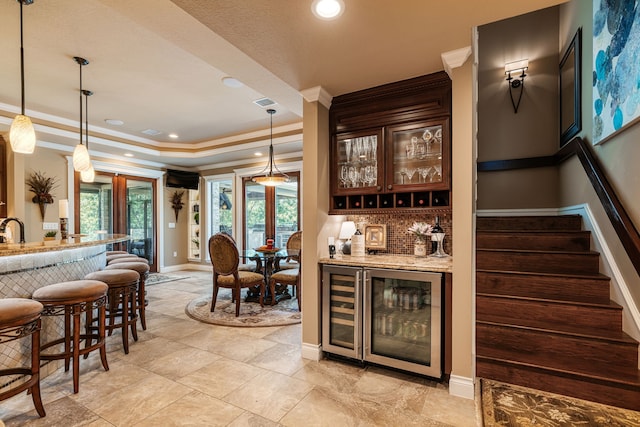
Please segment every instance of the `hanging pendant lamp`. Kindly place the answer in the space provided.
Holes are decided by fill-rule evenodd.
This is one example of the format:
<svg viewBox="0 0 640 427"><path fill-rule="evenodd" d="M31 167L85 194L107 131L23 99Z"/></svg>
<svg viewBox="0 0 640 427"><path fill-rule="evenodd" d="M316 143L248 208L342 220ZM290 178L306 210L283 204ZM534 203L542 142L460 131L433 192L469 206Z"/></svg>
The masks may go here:
<svg viewBox="0 0 640 427"><path fill-rule="evenodd" d="M82 75L82 66L90 64L86 59L79 57L72 58L79 64L80 68L80 133L80 143L75 147L73 155L73 162L74 170L78 172L86 171L92 166L87 148L82 143L83 138L82 123L83 113L82 108L83 104Z"/></svg>
<svg viewBox="0 0 640 427"><path fill-rule="evenodd" d="M33 4L33 0L18 0L20 3L20 49L21 83L21 114L16 115L11 125L9 137L11 147L14 153L32 154L34 152L36 141L35 131L30 118L25 115L25 94L24 61L23 32L23 5Z"/></svg>
<svg viewBox="0 0 640 427"><path fill-rule="evenodd" d="M253 182L266 186L277 186L286 183L290 181L290 177L286 174L280 171L275 164L273 148L273 115L277 111L273 109L268 109L267 112L271 116L270 133L269 160L265 168L259 173L251 178Z"/></svg>
<svg viewBox="0 0 640 427"><path fill-rule="evenodd" d="M88 97L94 94L93 92L88 90L83 90L82 92L85 96L85 134L86 136L85 141L85 145L88 153L89 145L88 119ZM81 171L81 180L86 183L94 182L95 178L95 171L91 160L90 163L90 167L85 171Z"/></svg>

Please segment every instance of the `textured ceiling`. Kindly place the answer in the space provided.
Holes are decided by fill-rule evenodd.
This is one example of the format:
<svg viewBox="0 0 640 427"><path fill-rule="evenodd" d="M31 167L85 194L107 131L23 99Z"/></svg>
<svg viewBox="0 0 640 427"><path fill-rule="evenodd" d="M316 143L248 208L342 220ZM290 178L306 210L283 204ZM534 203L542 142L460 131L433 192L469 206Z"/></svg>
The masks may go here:
<svg viewBox="0 0 640 427"><path fill-rule="evenodd" d="M252 101L264 97L277 101L273 132L284 135L275 139L276 155L290 157L301 151L302 90L321 85L332 96L442 70L441 53L471 45L471 27L557 4L559 0L501 1L451 0L443 3L420 0L345 0L346 11L338 21L317 21L310 12L310 0L81 0L38 0L24 8L26 87L26 108L37 124L39 144L69 153L76 143L79 112L78 89L78 66L71 57L82 56L91 62L83 70L84 88L95 92L88 103L93 156L121 160L125 150L136 155L130 162L159 167L169 166L207 168L223 164L240 165L268 142L269 115ZM10 0L0 1L0 54L3 59L0 69L0 132L5 132L20 103L19 44L19 4ZM246 84L242 89L231 89L220 83L223 76L233 76ZM126 123L119 128L105 124L104 119L120 119ZM161 134L151 137L140 132L155 128ZM167 138L170 131L180 135L176 141Z"/></svg>

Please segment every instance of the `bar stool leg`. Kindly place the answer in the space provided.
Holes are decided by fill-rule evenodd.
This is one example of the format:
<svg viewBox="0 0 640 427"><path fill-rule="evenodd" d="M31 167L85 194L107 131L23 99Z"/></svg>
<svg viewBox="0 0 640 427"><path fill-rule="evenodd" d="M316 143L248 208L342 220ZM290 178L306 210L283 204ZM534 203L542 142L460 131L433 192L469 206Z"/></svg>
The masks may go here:
<svg viewBox="0 0 640 427"><path fill-rule="evenodd" d="M122 329L122 336L123 346L125 354L129 354L129 345L128 341L129 335L129 329L127 324L129 317L129 294L126 290L122 296L122 321L124 325Z"/></svg>
<svg viewBox="0 0 640 427"><path fill-rule="evenodd" d="M105 341L105 337L106 309L104 302L99 308L98 311L99 325L98 329L99 333L99 339L103 342ZM107 361L106 349L106 345L100 346L100 353L101 361L105 371L108 371L109 369Z"/></svg>
<svg viewBox="0 0 640 427"><path fill-rule="evenodd" d="M74 393L78 393L79 387L79 366L80 344L80 320L81 310L80 305L77 304L73 306L73 350L72 354L73 362L73 375Z"/></svg>
<svg viewBox="0 0 640 427"><path fill-rule="evenodd" d="M65 305L64 312L65 332L64 343L64 347L66 355L65 359L65 372L69 372L70 362L70 358L71 350L70 352L71 340L71 307Z"/></svg>
<svg viewBox="0 0 640 427"><path fill-rule="evenodd" d="M39 377L40 373L39 369L40 365L40 338L41 320L38 320L36 331L32 334L31 341L31 351L32 375ZM30 391L34 405L39 416L44 418L46 415L45 410L42 402L40 390L39 378L30 389Z"/></svg>

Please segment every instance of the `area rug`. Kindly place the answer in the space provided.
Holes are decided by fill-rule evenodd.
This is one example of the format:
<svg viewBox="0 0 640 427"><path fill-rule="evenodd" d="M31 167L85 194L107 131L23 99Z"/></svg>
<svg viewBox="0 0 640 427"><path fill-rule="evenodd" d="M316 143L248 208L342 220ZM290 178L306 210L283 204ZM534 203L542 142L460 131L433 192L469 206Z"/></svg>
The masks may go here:
<svg viewBox="0 0 640 427"><path fill-rule="evenodd" d="M296 298L281 301L273 306L266 304L262 308L259 303L244 302L245 293L243 291L240 308L240 315L235 318L235 302L231 303L231 289L219 289L218 296L214 313L210 312L211 296L205 296L197 298L188 303L185 310L186 314L196 320L206 323L225 326L248 327L257 327L280 326L301 323L301 313L299 312Z"/></svg>
<svg viewBox="0 0 640 427"><path fill-rule="evenodd" d="M162 283L184 279L188 278L188 276L173 275L158 273L151 273L146 280L145 283L146 286L155 285Z"/></svg>
<svg viewBox="0 0 640 427"><path fill-rule="evenodd" d="M517 427L524 426L561 427L576 426L611 426L640 427L640 412L622 409L540 391L482 379L481 383L482 391L482 409L485 427L502 426Z"/></svg>

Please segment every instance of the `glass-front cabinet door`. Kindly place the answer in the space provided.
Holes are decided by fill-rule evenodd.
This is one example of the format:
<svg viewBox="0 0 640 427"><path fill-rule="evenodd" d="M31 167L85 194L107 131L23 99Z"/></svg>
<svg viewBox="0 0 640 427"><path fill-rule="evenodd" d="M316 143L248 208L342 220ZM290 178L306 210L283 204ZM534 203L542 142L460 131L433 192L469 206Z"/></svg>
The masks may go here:
<svg viewBox="0 0 640 427"><path fill-rule="evenodd" d="M449 119L443 119L390 127L387 128L387 161L386 174L387 189L414 191L426 188L430 190L449 189Z"/></svg>
<svg viewBox="0 0 640 427"><path fill-rule="evenodd" d="M383 177L382 138L382 131L363 131L357 133L339 134L334 140L332 149L334 165L331 169L335 175L331 181L334 185L333 194L361 194L377 192L381 189Z"/></svg>

